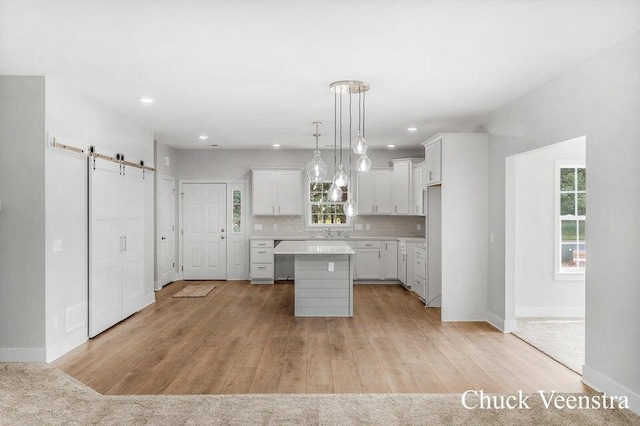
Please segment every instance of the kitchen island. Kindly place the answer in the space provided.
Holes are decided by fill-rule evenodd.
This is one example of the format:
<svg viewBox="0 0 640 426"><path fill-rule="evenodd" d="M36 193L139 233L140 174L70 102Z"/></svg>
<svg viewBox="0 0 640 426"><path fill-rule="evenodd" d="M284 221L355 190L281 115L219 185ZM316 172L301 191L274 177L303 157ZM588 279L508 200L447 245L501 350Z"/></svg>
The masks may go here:
<svg viewBox="0 0 640 426"><path fill-rule="evenodd" d="M274 249L274 255L283 254L295 255L294 278L294 308L295 316L312 317L348 317L353 316L353 270L352 257L355 253L354 249L344 241L282 241Z"/></svg>

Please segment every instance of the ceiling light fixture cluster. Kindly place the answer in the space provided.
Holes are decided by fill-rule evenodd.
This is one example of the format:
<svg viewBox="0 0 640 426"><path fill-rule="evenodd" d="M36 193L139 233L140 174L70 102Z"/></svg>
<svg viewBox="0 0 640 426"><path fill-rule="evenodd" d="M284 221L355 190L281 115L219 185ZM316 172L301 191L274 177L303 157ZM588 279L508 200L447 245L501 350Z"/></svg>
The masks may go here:
<svg viewBox="0 0 640 426"><path fill-rule="evenodd" d="M334 176L328 192L328 198L333 202L343 201L343 188L347 188L347 199L343 209L347 216L357 216L357 203L353 200L351 187L352 179L352 152L360 156L355 163L356 171L369 172L371 165L371 161L367 155L368 144L365 138L365 109L366 93L369 89L369 85L365 82L354 80L345 80L331 83L330 88L334 93ZM358 125L357 136L354 141L352 135L353 126L352 107L354 93L358 95ZM343 135L349 138L349 161L347 168L343 161ZM343 109L343 96L348 96L348 107L346 113L348 117L348 129L346 132L343 125L343 117L345 113ZM316 161L316 152L319 159L319 153L316 142L316 150L314 154L314 158L307 168ZM314 176L309 174L310 180ZM338 142L339 144L339 156L338 153Z"/></svg>

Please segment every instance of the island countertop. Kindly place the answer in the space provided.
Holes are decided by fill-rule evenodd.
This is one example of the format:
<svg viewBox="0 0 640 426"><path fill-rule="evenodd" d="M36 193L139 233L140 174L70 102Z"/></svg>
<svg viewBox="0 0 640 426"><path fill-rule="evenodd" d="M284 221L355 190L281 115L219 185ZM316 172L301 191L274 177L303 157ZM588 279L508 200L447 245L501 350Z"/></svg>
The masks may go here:
<svg viewBox="0 0 640 426"><path fill-rule="evenodd" d="M355 250L350 245L343 241L281 241L274 249L274 255L281 254L318 254L349 255L355 254Z"/></svg>

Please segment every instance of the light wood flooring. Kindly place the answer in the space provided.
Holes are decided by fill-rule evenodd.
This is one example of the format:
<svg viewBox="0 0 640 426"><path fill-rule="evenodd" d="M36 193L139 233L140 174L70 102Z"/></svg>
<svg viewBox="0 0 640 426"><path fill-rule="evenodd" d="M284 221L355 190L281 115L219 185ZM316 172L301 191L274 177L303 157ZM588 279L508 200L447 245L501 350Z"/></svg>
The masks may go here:
<svg viewBox="0 0 640 426"><path fill-rule="evenodd" d="M500 333L485 323L441 323L439 309L425 309L413 293L392 285L356 285L354 289L354 318L294 318L293 313L293 284L251 285L244 281L216 282L217 288L205 298L172 298L173 294L192 282L175 282L155 294L157 302L53 362L60 369L103 394L167 394L391 392L460 393L470 389L507 393L553 390L560 392L590 392L577 375L512 335Z"/></svg>

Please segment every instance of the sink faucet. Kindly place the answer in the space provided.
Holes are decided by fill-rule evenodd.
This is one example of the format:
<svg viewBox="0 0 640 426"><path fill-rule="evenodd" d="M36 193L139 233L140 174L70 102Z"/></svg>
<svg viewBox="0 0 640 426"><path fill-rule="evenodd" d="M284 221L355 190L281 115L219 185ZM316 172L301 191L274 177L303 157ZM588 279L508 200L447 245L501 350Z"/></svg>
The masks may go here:
<svg viewBox="0 0 640 426"><path fill-rule="evenodd" d="M326 233L326 237L328 238L331 238L332 236L332 232L331 228L327 228L325 229Z"/></svg>

